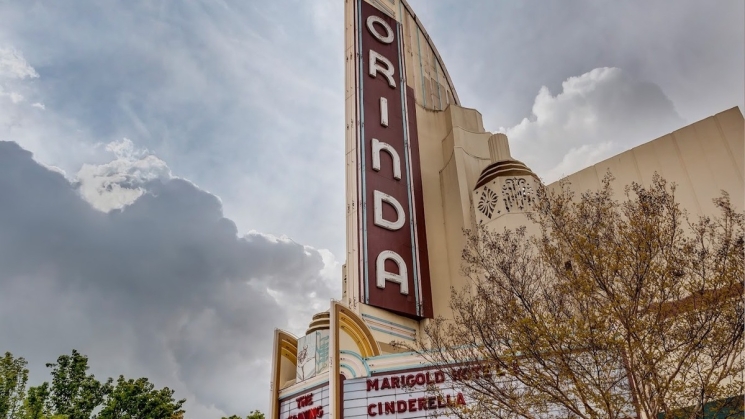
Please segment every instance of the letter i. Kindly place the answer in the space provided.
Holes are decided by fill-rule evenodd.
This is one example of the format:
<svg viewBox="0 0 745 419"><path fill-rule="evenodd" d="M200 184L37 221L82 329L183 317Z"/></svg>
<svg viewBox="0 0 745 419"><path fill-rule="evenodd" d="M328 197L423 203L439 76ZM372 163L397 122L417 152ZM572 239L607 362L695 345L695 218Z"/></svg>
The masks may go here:
<svg viewBox="0 0 745 419"><path fill-rule="evenodd" d="M382 126L387 127L388 127L388 112L387 99L381 96L380 101L380 108L381 120L380 122Z"/></svg>

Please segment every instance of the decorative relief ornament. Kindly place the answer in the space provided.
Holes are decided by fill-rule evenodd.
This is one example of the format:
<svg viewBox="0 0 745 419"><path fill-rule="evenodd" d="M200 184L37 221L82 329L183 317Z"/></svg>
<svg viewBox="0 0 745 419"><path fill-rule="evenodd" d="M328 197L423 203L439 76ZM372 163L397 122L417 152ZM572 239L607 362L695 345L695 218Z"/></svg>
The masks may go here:
<svg viewBox="0 0 745 419"><path fill-rule="evenodd" d="M524 178L516 178L506 179L502 188L504 205L507 212L510 212L514 210L524 211L534 203L535 195L533 188Z"/></svg>
<svg viewBox="0 0 745 419"><path fill-rule="evenodd" d="M486 217L490 219L498 202L498 195L489 188L488 187L484 187L478 204L478 208Z"/></svg>

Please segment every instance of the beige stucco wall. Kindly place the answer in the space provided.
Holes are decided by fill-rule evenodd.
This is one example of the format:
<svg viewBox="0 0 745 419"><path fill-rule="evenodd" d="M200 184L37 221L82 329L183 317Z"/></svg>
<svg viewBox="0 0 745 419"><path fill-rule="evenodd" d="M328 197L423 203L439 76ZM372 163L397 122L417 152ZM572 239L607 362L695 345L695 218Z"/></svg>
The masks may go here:
<svg viewBox="0 0 745 419"><path fill-rule="evenodd" d="M430 259L440 259L447 260L448 270L431 270L432 293L434 312L435 316L442 315L446 317L450 315L449 303L451 286L460 289L465 285L461 271L461 253L465 242L462 230L472 228L472 205L470 196L480 173L490 162L487 140L491 134L484 131L481 121L481 115L474 110L451 105L441 117L445 119L447 131L439 142L442 161L438 174L437 183L424 188L424 194L439 194L442 202L442 220L432 220L443 225L443 235L437 238L443 242L446 253L440 252L434 255L430 251ZM425 213L429 228L429 214Z"/></svg>
<svg viewBox="0 0 745 419"><path fill-rule="evenodd" d="M622 194L624 186L633 183L650 184L655 172L676 185L676 198L682 207L694 215L716 215L716 208L712 201L723 190L728 192L734 205L741 210L745 207L743 166L745 158L743 116L739 108L735 107L692 124L603 161L564 178L571 184L571 189L577 193L588 190L598 190L603 177L609 170L615 178L613 185L615 194ZM548 187L556 188L560 182L555 182Z"/></svg>

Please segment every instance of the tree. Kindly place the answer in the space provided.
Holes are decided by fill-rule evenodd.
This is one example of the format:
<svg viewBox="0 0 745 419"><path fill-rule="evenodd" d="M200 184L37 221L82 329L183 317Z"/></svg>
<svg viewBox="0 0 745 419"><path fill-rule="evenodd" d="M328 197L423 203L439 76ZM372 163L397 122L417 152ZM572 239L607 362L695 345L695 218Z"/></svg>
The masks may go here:
<svg viewBox="0 0 745 419"><path fill-rule="evenodd" d="M23 419L45 419L49 413L48 401L50 392L48 383L45 382L39 386L29 388L27 395L23 403Z"/></svg>
<svg viewBox="0 0 745 419"><path fill-rule="evenodd" d="M105 404L97 419L115 419L158 418L167 419L181 417L184 412L181 408L186 399L176 401L173 397L174 391L166 387L160 390L155 390L154 385L144 378L126 380L123 376L119 376L114 387L109 383L108 393Z"/></svg>
<svg viewBox="0 0 745 419"><path fill-rule="evenodd" d="M253 410L255 411L250 412L246 419L265 419L265 415L259 411L257 410ZM228 417L223 417L220 419L243 419L239 416L235 415L232 415Z"/></svg>
<svg viewBox="0 0 745 419"><path fill-rule="evenodd" d="M115 384L110 377L105 383L99 382L92 374L88 375L88 358L74 349L71 355L58 356L57 363L45 364L52 369L52 383L45 382L38 386L29 388L25 399L22 398L22 408L15 410L19 415L0 415L0 419L12 418L33 419L154 419L183 419L184 412L181 408L186 399L176 401L173 397L174 391L167 388L156 390L154 385L146 378L128 379L120 375ZM25 373L21 388L25 388L25 378L28 372L24 369ZM23 358L19 358L24 366Z"/></svg>
<svg viewBox="0 0 745 419"><path fill-rule="evenodd" d="M54 415L63 415L70 419L89 419L96 408L102 404L106 396L109 386L101 383L92 375L86 375L88 368L88 358L74 349L71 355L63 355L57 358L57 363L49 363L45 365L52 370L52 382L49 393L49 404Z"/></svg>
<svg viewBox="0 0 745 419"><path fill-rule="evenodd" d="M22 408L28 376L27 361L22 357L14 358L10 352L6 352L4 357L0 358L0 419L10 418L15 419L19 414Z"/></svg>
<svg viewBox="0 0 745 419"><path fill-rule="evenodd" d="M656 175L648 188L635 183L626 188L623 201L615 201L609 174L598 192L586 192L576 199L565 183L555 192L542 188L529 218L541 232L531 236L525 227L514 230L492 231L481 225L467 233L463 269L470 282L464 290L452 290L453 319L436 318L425 329L425 338L419 342L419 354L442 368L473 402L452 412L461 417L492 418L578 417L586 419L602 417L616 419L643 414L648 418L724 416L732 406L742 414L743 374L743 299L745 215L734 210L726 192L715 201L720 217L704 217L691 221L675 199L675 188Z"/></svg>

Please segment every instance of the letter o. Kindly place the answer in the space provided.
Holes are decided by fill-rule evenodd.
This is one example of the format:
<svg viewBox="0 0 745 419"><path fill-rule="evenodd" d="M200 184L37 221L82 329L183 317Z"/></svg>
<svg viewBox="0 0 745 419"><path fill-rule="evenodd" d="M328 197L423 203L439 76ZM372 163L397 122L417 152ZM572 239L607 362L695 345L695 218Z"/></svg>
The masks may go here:
<svg viewBox="0 0 745 419"><path fill-rule="evenodd" d="M416 384L420 385L424 385L426 380L426 378L424 374L423 373L419 373L417 374L416 375Z"/></svg>
<svg viewBox="0 0 745 419"><path fill-rule="evenodd" d="M366 21L366 25L370 33L379 41L383 43L388 44L392 43L394 39L394 35L393 31L389 25L381 18L374 15L370 15ZM378 23L385 28L386 34L385 36L382 36L375 27L374 23Z"/></svg>

